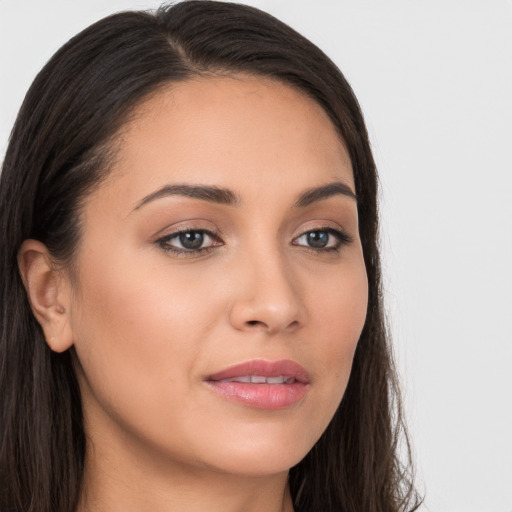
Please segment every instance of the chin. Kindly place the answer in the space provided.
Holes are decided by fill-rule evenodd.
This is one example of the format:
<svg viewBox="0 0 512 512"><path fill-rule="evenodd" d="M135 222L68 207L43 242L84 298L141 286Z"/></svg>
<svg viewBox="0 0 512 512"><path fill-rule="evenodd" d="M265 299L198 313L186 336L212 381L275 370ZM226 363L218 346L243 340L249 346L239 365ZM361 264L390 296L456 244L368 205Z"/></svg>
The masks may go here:
<svg viewBox="0 0 512 512"><path fill-rule="evenodd" d="M203 437L202 441L207 441L207 447L203 444L196 449L203 462L208 466L222 472L244 476L262 476L286 472L301 461L316 442L318 437L317 433L303 432L300 436L295 429L291 430L283 429L278 433L273 429L267 429L261 426L255 426L253 435L239 435L234 431L222 439L215 439L211 436Z"/></svg>
<svg viewBox="0 0 512 512"><path fill-rule="evenodd" d="M306 453L281 453L274 450L273 452L255 453L246 453L248 452L226 454L222 464L216 463L216 469L229 474L247 477L261 477L283 473L287 473L289 469L299 463L304 457Z"/></svg>

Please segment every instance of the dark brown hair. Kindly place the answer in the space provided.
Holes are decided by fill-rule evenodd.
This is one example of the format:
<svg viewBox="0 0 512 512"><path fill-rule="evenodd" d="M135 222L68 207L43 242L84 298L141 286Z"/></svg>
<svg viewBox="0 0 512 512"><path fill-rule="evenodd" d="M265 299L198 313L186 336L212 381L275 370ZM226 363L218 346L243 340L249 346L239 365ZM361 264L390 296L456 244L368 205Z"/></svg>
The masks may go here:
<svg viewBox="0 0 512 512"><path fill-rule="evenodd" d="M3 166L0 185L0 226L4 237L0 249L0 510L18 512L70 512L76 509L83 475L85 446L80 396L73 366L73 349L60 355L49 350L39 325L32 314L17 266L17 252L25 239L34 238L46 244L54 258L71 264L80 236L80 204L107 173L116 134L140 101L166 85L200 75L247 73L277 79L305 93L323 107L343 138L351 158L358 201L360 232L369 284L369 298L366 322L356 350L352 372L342 403L324 434L304 459L290 470L290 487L297 512L395 512L415 509L418 501L409 478L409 447L403 426L399 397L382 310L378 244L377 175L361 111L352 90L337 67L317 47L283 23L257 9L237 4L196 0L163 7L154 14L145 12L122 12L95 23L65 44L39 73L28 92L13 129ZM405 456L402 464L396 455L400 438Z"/></svg>

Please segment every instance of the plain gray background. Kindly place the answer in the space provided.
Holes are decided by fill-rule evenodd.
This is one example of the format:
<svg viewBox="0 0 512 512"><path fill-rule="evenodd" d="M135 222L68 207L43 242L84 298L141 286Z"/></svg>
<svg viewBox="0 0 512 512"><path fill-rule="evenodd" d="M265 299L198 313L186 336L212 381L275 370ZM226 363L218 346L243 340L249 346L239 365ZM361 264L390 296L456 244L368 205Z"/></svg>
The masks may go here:
<svg viewBox="0 0 512 512"><path fill-rule="evenodd" d="M382 238L387 308L405 394L405 402L419 470L419 485L426 492L425 512L512 512L512 72L512 1L506 0L249 0L251 4L273 13L311 39L333 58L353 86L365 113L381 178ZM58 47L78 31L108 13L130 8L151 8L160 2L125 0L106 1L0 0L0 155L4 155L8 134L24 95L35 74Z"/></svg>

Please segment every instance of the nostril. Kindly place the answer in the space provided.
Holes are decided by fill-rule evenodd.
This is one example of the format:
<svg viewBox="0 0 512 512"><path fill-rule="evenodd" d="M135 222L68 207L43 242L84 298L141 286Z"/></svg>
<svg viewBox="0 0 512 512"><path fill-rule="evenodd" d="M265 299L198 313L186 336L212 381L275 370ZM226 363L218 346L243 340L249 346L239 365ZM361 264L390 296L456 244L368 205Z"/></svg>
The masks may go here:
<svg viewBox="0 0 512 512"><path fill-rule="evenodd" d="M270 330L270 325L262 321L254 320L249 320L251 321L246 321L246 326L253 328L261 328L265 329ZM299 322L297 321L293 321L285 328L289 329L293 329L292 330L298 327L299 326Z"/></svg>

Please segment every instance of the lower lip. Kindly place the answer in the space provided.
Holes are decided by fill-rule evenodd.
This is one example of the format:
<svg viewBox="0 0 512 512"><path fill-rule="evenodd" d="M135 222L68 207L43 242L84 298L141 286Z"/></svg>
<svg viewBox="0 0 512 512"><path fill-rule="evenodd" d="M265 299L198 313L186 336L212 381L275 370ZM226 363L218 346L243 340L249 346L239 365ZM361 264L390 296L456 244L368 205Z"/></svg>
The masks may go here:
<svg viewBox="0 0 512 512"><path fill-rule="evenodd" d="M293 406L303 399L307 390L307 384L299 382L295 382L291 384L259 384L232 382L207 381L208 385L215 391L229 400L252 408L272 410L282 409Z"/></svg>

